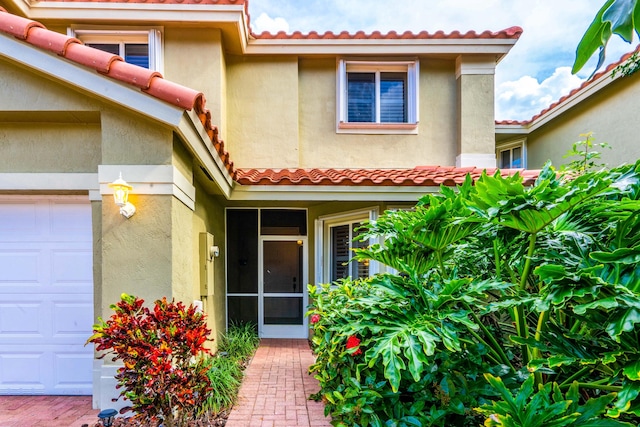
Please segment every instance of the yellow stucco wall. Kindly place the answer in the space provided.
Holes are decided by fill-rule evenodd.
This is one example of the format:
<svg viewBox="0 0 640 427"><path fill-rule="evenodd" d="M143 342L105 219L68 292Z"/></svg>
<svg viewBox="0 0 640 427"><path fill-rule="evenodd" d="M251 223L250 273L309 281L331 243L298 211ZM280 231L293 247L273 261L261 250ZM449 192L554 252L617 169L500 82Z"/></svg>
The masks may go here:
<svg viewBox="0 0 640 427"><path fill-rule="evenodd" d="M481 74L477 75L463 74L458 79L458 92L460 97L459 110L459 130L458 149L459 153L478 154L493 154L495 142L494 99L494 76L490 74Z"/></svg>
<svg viewBox="0 0 640 427"><path fill-rule="evenodd" d="M296 167L299 163L298 130L298 62L296 57L245 57L229 56L227 60L227 146L236 167Z"/></svg>
<svg viewBox="0 0 640 427"><path fill-rule="evenodd" d="M226 289L225 262L225 230L224 205L220 199L207 195L200 184L196 181L196 207L192 217L192 244L191 255L195 261L192 265L197 288L199 284L199 233L208 232L214 236L214 244L220 248L220 255L213 260L214 272L214 288L213 295L202 298L205 311L208 317L208 326L211 330L211 336L214 340L212 344L212 348L217 348L217 344L226 327L226 299L225 295Z"/></svg>
<svg viewBox="0 0 640 427"><path fill-rule="evenodd" d="M613 82L607 87L585 100L581 104L536 130L527 136L528 167L532 169L541 168L547 160L551 160L557 166L571 161L571 159L563 159L564 154L569 150L574 142L585 139L580 134L592 132L596 143L607 142L613 149L598 149L602 154L602 159L610 168L625 163L632 163L640 158L640 145L637 141L640 130L640 123L637 119L637 112L631 106L636 104L640 94L640 73Z"/></svg>
<svg viewBox="0 0 640 427"><path fill-rule="evenodd" d="M164 34L164 77L172 81L203 92L206 97L206 106L210 110L213 124L220 127L220 138L225 139L227 130L222 124L226 123L225 76L226 66L220 29L185 28L165 27Z"/></svg>
<svg viewBox="0 0 640 427"><path fill-rule="evenodd" d="M269 59L232 57L227 61L229 117L227 123L229 134L227 146L237 167L304 167L414 167L420 165L451 165L455 164L457 123L455 66L454 61L436 60L422 60L420 77L419 122L418 135L371 135L336 133L336 58L306 58ZM493 139L493 129L488 137Z"/></svg>

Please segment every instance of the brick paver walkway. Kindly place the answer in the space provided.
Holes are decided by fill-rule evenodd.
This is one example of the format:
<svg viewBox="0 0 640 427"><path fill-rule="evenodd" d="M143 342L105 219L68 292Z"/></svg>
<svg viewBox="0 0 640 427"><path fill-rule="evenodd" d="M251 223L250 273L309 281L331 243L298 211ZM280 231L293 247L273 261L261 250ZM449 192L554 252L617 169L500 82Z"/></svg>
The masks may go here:
<svg viewBox="0 0 640 427"><path fill-rule="evenodd" d="M308 372L308 368L315 360L309 348L307 340L285 339L262 339L261 344L246 370L238 401L230 415L226 427L321 427L330 426L330 419L324 417L324 404L308 400L309 396L319 390L318 382ZM91 396L0 396L0 427L70 427L95 426L98 410L92 410Z"/></svg>
<svg viewBox="0 0 640 427"><path fill-rule="evenodd" d="M84 425L93 426L98 420L97 415L99 411L92 409L92 396L0 396L0 427L80 427Z"/></svg>
<svg viewBox="0 0 640 427"><path fill-rule="evenodd" d="M330 419L324 417L324 407L322 403L309 400L309 396L319 390L318 382L308 372L308 368L315 360L311 352L307 340L287 339L262 339L261 344L246 370L238 400L229 417L226 427L311 427L330 426Z"/></svg>

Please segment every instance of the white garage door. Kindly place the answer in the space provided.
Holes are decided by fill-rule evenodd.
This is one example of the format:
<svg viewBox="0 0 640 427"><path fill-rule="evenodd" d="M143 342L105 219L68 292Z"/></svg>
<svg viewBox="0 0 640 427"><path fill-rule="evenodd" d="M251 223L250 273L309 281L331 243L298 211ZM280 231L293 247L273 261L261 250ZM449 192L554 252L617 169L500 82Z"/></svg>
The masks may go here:
<svg viewBox="0 0 640 427"><path fill-rule="evenodd" d="M93 347L83 345L91 334L93 319L92 239L91 209L86 197L33 197L13 198L0 196L0 394L91 394Z"/></svg>

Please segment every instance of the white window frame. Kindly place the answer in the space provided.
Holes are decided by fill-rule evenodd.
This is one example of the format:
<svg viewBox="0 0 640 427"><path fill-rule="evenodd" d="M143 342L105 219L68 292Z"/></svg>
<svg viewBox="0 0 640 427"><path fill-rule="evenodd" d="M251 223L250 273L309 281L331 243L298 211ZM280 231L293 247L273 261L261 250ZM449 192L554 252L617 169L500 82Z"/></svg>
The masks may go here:
<svg viewBox="0 0 640 427"><path fill-rule="evenodd" d="M526 138L522 138L517 140L496 144L496 163L499 168L502 158L501 154L505 151L510 151L512 152L514 148L521 148L522 154L522 166L519 168L526 169L527 167L527 149ZM512 166L513 161L511 155L511 163L510 168L514 168Z"/></svg>
<svg viewBox="0 0 640 427"><path fill-rule="evenodd" d="M67 32L68 36L77 38L85 43L93 43L116 44L120 44L120 56L124 57L124 45L128 43L147 43L149 50L149 69L163 73L163 27L122 27L100 26L83 26L75 25L68 28Z"/></svg>
<svg viewBox="0 0 640 427"><path fill-rule="evenodd" d="M331 228L337 226L372 220L376 220L379 215L379 209L377 207L363 209L322 216L315 220L315 284L330 283L331 277L332 255ZM380 272L380 264L372 260L369 263L369 275L371 276ZM371 239L370 244L378 243L376 239Z"/></svg>
<svg viewBox="0 0 640 427"><path fill-rule="evenodd" d="M361 60L339 59L337 66L337 92L336 96L337 108L336 133L375 134L417 134L419 113L419 60L415 59L405 60ZM381 72L398 72L407 73L407 123L383 123L379 122L380 101L376 103L376 122L366 123L359 122L355 123L348 122L348 91L347 76L348 72L364 72L376 74L376 99L379 101L379 76Z"/></svg>

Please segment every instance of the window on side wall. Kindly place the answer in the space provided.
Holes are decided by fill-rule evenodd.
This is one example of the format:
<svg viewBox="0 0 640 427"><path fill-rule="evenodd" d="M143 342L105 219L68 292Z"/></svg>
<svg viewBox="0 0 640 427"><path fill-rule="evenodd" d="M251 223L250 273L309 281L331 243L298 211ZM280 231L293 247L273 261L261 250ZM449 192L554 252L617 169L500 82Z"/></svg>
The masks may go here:
<svg viewBox="0 0 640 427"><path fill-rule="evenodd" d="M497 162L500 169L513 169L526 168L526 140L519 140L516 141L498 145L496 149Z"/></svg>
<svg viewBox="0 0 640 427"><path fill-rule="evenodd" d="M366 247L377 242L365 241L353 241L361 232L359 228L366 220L375 220L378 215L378 209L374 208L339 213L320 217L315 221L316 251L316 283L331 283L342 278L350 277L354 279L368 277L379 272L379 267L376 262L363 261L359 262L353 259L354 255L354 249Z"/></svg>
<svg viewBox="0 0 640 427"><path fill-rule="evenodd" d="M330 257L331 273L330 280L333 282L339 279L351 277L353 279L364 278L370 275L368 259L367 261L358 261L353 259L354 255L353 249L368 247L368 241L353 241L361 233L358 229L363 223L358 221L328 227L330 230Z"/></svg>
<svg viewBox="0 0 640 427"><path fill-rule="evenodd" d="M338 66L338 83L337 104L338 118L337 132L345 133L416 133L418 120L418 86L419 64L418 60L402 61L372 61L340 60Z"/></svg>
<svg viewBox="0 0 640 427"><path fill-rule="evenodd" d="M74 27L69 29L68 35L77 38L87 45L107 52L121 56L126 62L156 71L162 72L162 32L160 28L138 28L120 29Z"/></svg>

